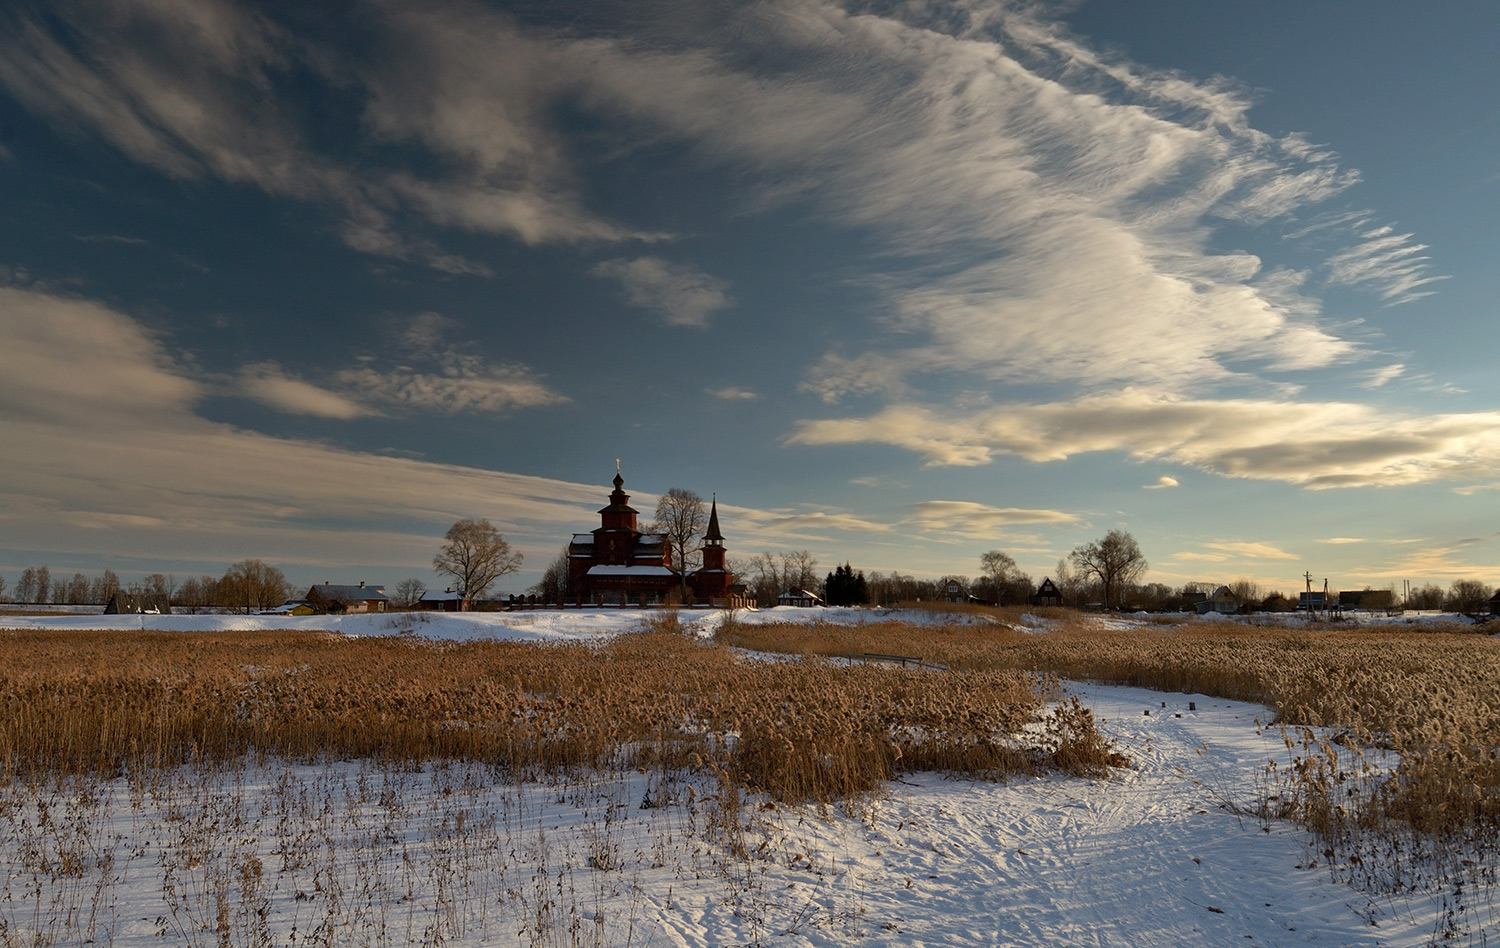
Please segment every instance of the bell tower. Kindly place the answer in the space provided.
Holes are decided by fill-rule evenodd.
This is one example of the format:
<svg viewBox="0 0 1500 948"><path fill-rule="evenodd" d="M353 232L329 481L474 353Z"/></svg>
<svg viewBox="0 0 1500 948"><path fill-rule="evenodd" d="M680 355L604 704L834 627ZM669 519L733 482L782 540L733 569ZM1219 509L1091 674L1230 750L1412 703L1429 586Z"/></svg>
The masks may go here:
<svg viewBox="0 0 1500 948"><path fill-rule="evenodd" d="M724 538L720 530L716 502L716 495L714 495L708 526L704 538L704 545L702 549L703 569L707 571L712 570L724 571L726 552L724 546Z"/></svg>

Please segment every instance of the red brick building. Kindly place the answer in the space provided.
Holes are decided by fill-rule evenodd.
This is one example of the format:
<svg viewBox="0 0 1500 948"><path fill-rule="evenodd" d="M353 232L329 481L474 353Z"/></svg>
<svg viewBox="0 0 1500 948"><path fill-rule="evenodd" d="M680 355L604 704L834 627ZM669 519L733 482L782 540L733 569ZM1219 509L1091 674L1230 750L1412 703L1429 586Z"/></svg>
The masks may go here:
<svg viewBox="0 0 1500 948"><path fill-rule="evenodd" d="M669 545L665 535L643 532L639 525L639 512L629 505L630 496L623 491L623 476L617 471L608 505L600 510L601 526L588 533L574 534L569 546L569 594L580 601L616 604L650 604L668 602L681 595L682 577L672 566ZM725 562L724 538L720 529L715 498L704 538L702 567L686 576L686 585L693 600L725 605L739 605L744 591L736 586Z"/></svg>

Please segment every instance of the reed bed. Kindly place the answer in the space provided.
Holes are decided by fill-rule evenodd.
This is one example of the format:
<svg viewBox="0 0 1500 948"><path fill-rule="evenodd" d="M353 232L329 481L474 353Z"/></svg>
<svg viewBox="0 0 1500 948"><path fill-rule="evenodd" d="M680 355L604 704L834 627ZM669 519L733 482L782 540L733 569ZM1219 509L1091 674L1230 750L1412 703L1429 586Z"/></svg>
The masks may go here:
<svg viewBox="0 0 1500 948"><path fill-rule="evenodd" d="M946 674L822 661L760 662L677 633L668 617L665 628L619 637L605 644L436 643L399 636L355 639L307 632L196 634L137 632L16 632L0 636L0 776L114 774L250 755L290 759L369 759L408 766L431 760L477 761L522 780L548 774L636 767L707 772L736 787L783 801L832 801L871 792L897 772L935 770L989 777L1059 768L1078 773L1102 773L1122 761L1076 708L1045 710L1050 680L1018 671L974 669Z"/></svg>
<svg viewBox="0 0 1500 948"><path fill-rule="evenodd" d="M1265 703L1273 708L1288 754L1285 762L1269 762L1261 816L1295 819L1314 833L1320 856L1376 888L1394 891L1432 882L1487 892L1486 904L1493 903L1500 854L1500 638L1445 627L1383 626L1300 630L1199 622L1107 632L1077 613L1048 610L1046 635L1023 628L1020 610L997 610L995 626L976 627L968 615L965 624L916 627L893 622L855 627L826 624L735 626L719 635L724 644L763 651L832 656L862 649L915 655L972 672L1027 671Z"/></svg>

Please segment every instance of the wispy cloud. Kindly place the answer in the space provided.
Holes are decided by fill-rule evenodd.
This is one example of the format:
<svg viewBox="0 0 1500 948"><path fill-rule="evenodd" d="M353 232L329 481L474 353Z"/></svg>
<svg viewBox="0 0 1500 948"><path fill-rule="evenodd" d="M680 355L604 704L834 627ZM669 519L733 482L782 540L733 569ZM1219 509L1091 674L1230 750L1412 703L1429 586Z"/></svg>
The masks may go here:
<svg viewBox="0 0 1500 948"><path fill-rule="evenodd" d="M655 311L667 325L706 328L713 314L732 305L727 283L690 266L675 263L656 257L641 257L632 259L616 259L597 264L590 272L595 276L615 280L623 287L627 302L634 307Z"/></svg>
<svg viewBox="0 0 1500 948"><path fill-rule="evenodd" d="M303 380L288 375L283 367L273 362L246 365L241 371L239 379L240 390L248 397L284 412L342 420L357 418L374 413L369 408L343 395L321 388Z"/></svg>
<svg viewBox="0 0 1500 948"><path fill-rule="evenodd" d="M1369 370L1363 373L1364 377L1361 387L1369 389L1375 389L1383 387L1390 382L1403 376L1407 368L1401 364L1394 364Z"/></svg>
<svg viewBox="0 0 1500 948"><path fill-rule="evenodd" d="M6 532L13 542L51 549L83 549L105 554L127 554L146 546L170 557L231 561L249 555L299 562L413 563L430 559L433 538L458 516L487 515L522 539L541 533L549 554L559 524L585 522L598 501L599 488L458 466L364 454L312 442L272 437L208 421L193 411L204 390L169 359L162 344L130 318L97 303L40 292L0 287L0 399L8 408L0 420L0 437L28 449L0 454L0 483L4 483Z"/></svg>
<svg viewBox="0 0 1500 948"><path fill-rule="evenodd" d="M1202 544L1207 550L1228 554L1237 558L1263 560L1267 559L1278 560L1296 560L1300 558L1297 554L1287 552L1270 543L1249 541L1222 541Z"/></svg>
<svg viewBox="0 0 1500 948"><path fill-rule="evenodd" d="M909 516L903 520L903 524L919 531L976 539L995 538L1004 535L1016 525L1041 524L1070 524L1078 522L1078 516L1057 510L1016 508L1001 508L970 501L930 500L914 505Z"/></svg>
<svg viewBox="0 0 1500 948"><path fill-rule="evenodd" d="M1181 485L1177 479L1168 475L1162 475L1153 484L1143 485L1144 489L1150 490L1176 488Z"/></svg>
<svg viewBox="0 0 1500 948"><path fill-rule="evenodd" d="M706 390L706 394L718 399L728 401L754 401L760 398L759 394L748 389L732 386L712 388Z"/></svg>
<svg viewBox="0 0 1500 948"><path fill-rule="evenodd" d="M1007 404L966 411L915 404L896 404L864 417L801 421L786 441L805 444L877 443L898 446L926 456L929 466L974 466L990 463L997 454L1015 455L1037 462L1057 461L1086 452L1117 451L1142 460L1168 461L1231 477L1281 481L1317 488L1410 484L1489 477L1500 457L1500 411L1427 416L1397 415L1358 403L1225 399L1191 399L1131 389L1120 392L1046 404Z"/></svg>
<svg viewBox="0 0 1500 948"><path fill-rule="evenodd" d="M400 364L389 364L389 357L366 356L361 364L333 372L324 386L294 376L275 362L250 365L241 370L238 387L241 394L285 412L345 420L379 413L380 409L429 411L448 414L495 413L567 403L570 399L549 387L530 367L512 363L493 364L473 350L474 346L451 343L447 337L457 326L456 321L429 311L394 329L395 351L405 357Z"/></svg>
<svg viewBox="0 0 1500 948"><path fill-rule="evenodd" d="M524 243L652 241L663 235L609 219L585 206L585 165L558 112L578 108L601 121L608 144L624 151L666 138L687 144L705 162L748 172L751 198L763 207L801 200L837 225L862 230L880 249L891 326L928 337L909 366L968 370L1001 382L1020 377L1019 350L1054 378L1131 381L1178 387L1239 376L1247 359L1272 367L1332 364L1359 350L1320 323L1315 305L1290 305L1257 286L1258 259L1208 250L1215 221L1284 221L1356 183L1331 152L1296 136L1272 138L1249 125L1250 96L1224 80L1197 81L1094 52L1028 5L974 2L958 16L940 6L906 5L878 13L817 0L716 7L712 15L657 17L607 5L579 11L572 30L545 29L475 4L375 2L350 8L361 41L333 49L262 10L221 0L122 0L116 4L63 6L47 18L18 16L0 39L0 84L41 115L97 133L131 158L182 179L214 177L328 207L350 246L456 273L488 274L488 265L448 251L409 222L506 236ZM1326 269L1334 283L1369 286L1394 303L1429 293L1429 262L1410 237L1361 219L1328 224L1319 236L1347 235ZM700 325L729 302L721 281L647 256L606 265L632 296L676 325ZM319 149L311 117L292 105L289 89L309 81L357 104L369 148L359 162ZM1152 354L1139 340L1173 338L1172 359ZM1083 328L1093 345L1065 345Z"/></svg>
<svg viewBox="0 0 1500 948"><path fill-rule="evenodd" d="M455 414L468 412L491 413L566 403L569 399L549 387L526 366L511 364L492 365L476 355L448 353L443 357L441 372L422 372L408 366L380 369L367 365L339 371L334 377L341 386L367 400L390 405Z"/></svg>
<svg viewBox="0 0 1500 948"><path fill-rule="evenodd" d="M1428 245L1413 242L1413 234L1399 234L1389 225L1378 225L1362 231L1355 245L1331 257L1327 264L1329 283L1336 285L1369 285L1391 304L1410 302L1432 294L1432 290L1424 288L1448 277L1430 273L1430 258L1423 254Z"/></svg>
<svg viewBox="0 0 1500 948"><path fill-rule="evenodd" d="M348 245L364 252L419 262L447 272L486 275L489 267L444 250L429 237L403 232L399 212L413 212L432 225L508 235L526 243L619 240L638 235L586 213L576 198L570 163L545 117L547 97L556 91L547 43L528 36L508 18L469 7L428 5L417 15L404 5L385 5L383 15L363 24L376 37L368 59L353 59L226 0L127 0L106 6L74 5L54 9L48 19L17 17L0 36L0 82L23 103L56 121L96 133L130 157L178 179L216 178L251 185L269 194L329 206ZM424 177L401 165L354 166L319 151L289 88L307 80L364 93L367 131L383 142L416 143L442 159L442 170ZM55 25L63 24L71 43L60 41ZM378 4L358 10L364 16L383 8Z"/></svg>

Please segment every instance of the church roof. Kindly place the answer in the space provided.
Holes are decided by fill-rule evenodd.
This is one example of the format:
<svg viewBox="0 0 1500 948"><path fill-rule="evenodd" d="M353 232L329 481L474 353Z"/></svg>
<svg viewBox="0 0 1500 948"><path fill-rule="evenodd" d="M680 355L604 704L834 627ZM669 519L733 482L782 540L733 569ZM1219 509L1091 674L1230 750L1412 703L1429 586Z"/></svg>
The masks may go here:
<svg viewBox="0 0 1500 948"><path fill-rule="evenodd" d="M704 537L705 541L723 541L724 538L720 530L719 522L717 514L716 497L715 497L712 504L708 527Z"/></svg>
<svg viewBox="0 0 1500 948"><path fill-rule="evenodd" d="M679 574L665 566L643 565L623 566L619 565L594 565L587 572L588 576L628 576L651 577L675 577Z"/></svg>

